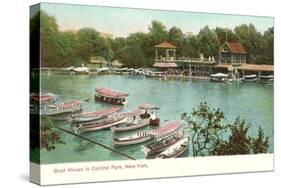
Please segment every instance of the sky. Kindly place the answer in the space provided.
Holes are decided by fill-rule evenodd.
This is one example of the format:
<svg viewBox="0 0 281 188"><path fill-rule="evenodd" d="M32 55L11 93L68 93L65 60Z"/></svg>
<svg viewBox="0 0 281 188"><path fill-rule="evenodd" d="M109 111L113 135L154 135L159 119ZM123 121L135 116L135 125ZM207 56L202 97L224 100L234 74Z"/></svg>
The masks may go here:
<svg viewBox="0 0 281 188"><path fill-rule="evenodd" d="M181 29L185 33L192 32L193 34L197 34L201 28L207 25L211 28L220 27L225 27L233 29L236 26L243 24L247 24L251 23L254 24L257 30L263 33L268 27L272 27L274 22L272 17L251 16L229 15L221 14L199 13L192 12L172 11L151 10L143 9L116 8L110 7L77 5L43 3L41 3L41 9L51 16L55 16L60 31L71 30L77 30L84 27L90 27L94 28L100 32L109 33L113 35L113 37L125 37L134 32L148 32L148 28L152 20L157 20L162 22L166 27L168 29L175 26Z"/></svg>

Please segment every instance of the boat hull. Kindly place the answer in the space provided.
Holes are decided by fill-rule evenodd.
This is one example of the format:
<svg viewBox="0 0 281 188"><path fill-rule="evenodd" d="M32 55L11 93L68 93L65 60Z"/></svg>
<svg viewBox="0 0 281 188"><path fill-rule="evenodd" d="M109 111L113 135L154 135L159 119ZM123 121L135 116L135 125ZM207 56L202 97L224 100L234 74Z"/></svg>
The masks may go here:
<svg viewBox="0 0 281 188"><path fill-rule="evenodd" d="M122 126L121 124L118 128L118 126L113 126L111 129L112 131L116 133L117 132L129 131L138 129L148 126L150 123L150 119L144 119L146 120L142 120L141 122L134 125Z"/></svg>
<svg viewBox="0 0 281 188"><path fill-rule="evenodd" d="M107 99L103 99L105 98L100 96L95 95L95 100L100 102L116 105L125 105L127 103L125 99L125 101L121 101L110 99L111 100Z"/></svg>
<svg viewBox="0 0 281 188"><path fill-rule="evenodd" d="M152 139L152 137L141 137L140 139L136 139L123 141L118 141L113 139L113 146L124 146L138 144L145 142Z"/></svg>

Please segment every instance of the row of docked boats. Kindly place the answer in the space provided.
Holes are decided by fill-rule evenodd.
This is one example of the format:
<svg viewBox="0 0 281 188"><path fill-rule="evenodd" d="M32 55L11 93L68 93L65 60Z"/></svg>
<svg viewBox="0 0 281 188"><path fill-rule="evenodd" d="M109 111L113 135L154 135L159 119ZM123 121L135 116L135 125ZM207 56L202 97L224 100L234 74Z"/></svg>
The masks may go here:
<svg viewBox="0 0 281 188"><path fill-rule="evenodd" d="M272 75L261 75L257 76L256 74L252 74L250 75L244 75L242 79L242 81L249 82L257 82L257 81L261 83L273 83L274 79L274 76ZM217 74L211 74L210 77L211 77L210 80L216 82L230 82L234 80L228 75L230 74L219 73L215 73Z"/></svg>
<svg viewBox="0 0 281 188"><path fill-rule="evenodd" d="M41 94L31 94L31 103L40 107L38 113L43 116L58 117L64 117L59 120L64 120L66 119L70 121L72 130L77 134L82 134L88 132L93 132L108 129L113 132L112 143L113 147L129 146L137 144L144 144L148 141L148 144L142 146L146 158L172 158L177 157L184 153L188 146L188 139L184 137L182 122L175 121L166 123L157 129L156 126L160 126L160 118L158 118L156 113L159 108L158 106L151 104L142 104L137 108L126 112L122 111L122 106L125 98L129 94L118 91L115 91L108 88L95 88L95 98L97 102L109 103L115 105L106 108L91 112L83 112L83 102L76 100L65 102L56 102L56 95L51 93ZM139 131L146 127L152 127L146 131Z"/></svg>

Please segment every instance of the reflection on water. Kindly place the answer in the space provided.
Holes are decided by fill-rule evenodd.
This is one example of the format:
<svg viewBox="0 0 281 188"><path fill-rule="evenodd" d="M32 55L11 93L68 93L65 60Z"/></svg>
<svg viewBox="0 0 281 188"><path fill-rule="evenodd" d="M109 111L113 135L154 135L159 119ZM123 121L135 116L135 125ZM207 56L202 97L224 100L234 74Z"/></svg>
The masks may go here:
<svg viewBox="0 0 281 188"><path fill-rule="evenodd" d="M84 106L84 111L94 111L110 106L110 104L105 104L94 101L94 91L95 87L107 87L129 93L128 104L124 106L122 111L128 111L134 109L143 103L151 103L161 107L157 113L161 120L161 124L168 120L178 120L183 112L191 113L193 108L197 106L200 102L205 101L213 108L221 108L227 118L227 122L231 122L238 116L244 119L251 124L249 134L256 135L259 125L265 130L265 134L270 137L270 151L273 152L273 85L269 85L257 83L246 83L242 82L224 83L216 83L205 81L183 81L171 80L167 81L156 79L151 79L140 76L128 76L106 75L102 76L84 75L63 75L55 73L45 73L43 72L41 76L41 88L42 92L51 92L56 94L59 101L66 101L76 99L82 100L89 99L88 104ZM88 142L62 132L62 138L66 145L57 145L55 150L48 152L42 149L41 158L42 163L72 162L81 161L125 160L124 157ZM113 134L110 130L102 130L97 132L87 133L82 135L112 147L111 141ZM118 148L118 150L138 159L144 158L144 154L141 150L141 144L139 145ZM55 126L59 126L66 129L71 130L69 122L55 122ZM147 130L152 127L146 127ZM119 135L127 134L126 132Z"/></svg>

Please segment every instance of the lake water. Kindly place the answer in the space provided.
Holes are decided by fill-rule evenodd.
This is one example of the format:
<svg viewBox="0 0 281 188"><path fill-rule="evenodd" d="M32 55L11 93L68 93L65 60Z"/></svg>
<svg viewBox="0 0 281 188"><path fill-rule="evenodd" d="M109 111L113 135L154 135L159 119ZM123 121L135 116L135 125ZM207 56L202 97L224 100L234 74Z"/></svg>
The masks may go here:
<svg viewBox="0 0 281 188"><path fill-rule="evenodd" d="M270 137L270 142L269 151L273 153L273 134L274 130L273 123L273 84L268 84L237 82L227 83L217 83L206 81L194 81L196 80L184 81L170 80L166 81L157 79L147 78L141 76L109 75L100 75L96 76L90 75L64 75L52 72L42 72L41 77L41 88L42 92L51 92L57 95L57 101L67 101L76 99L83 100L91 98L89 103L85 107L84 111L94 111L111 106L109 105L94 101L94 91L95 87L107 87L129 93L128 102L121 111L128 111L136 108L143 103L150 103L158 105L160 108L157 113L161 120L161 124L168 120L178 120L183 112L191 113L193 108L197 106L201 102L206 101L211 108L221 108L225 114L227 123L233 122L236 117L239 116L251 124L249 133L256 136L259 125L265 130L265 134ZM59 131L66 145L56 145L56 149L52 151L41 150L41 163L56 163L86 161L123 160L128 158L124 157L62 131ZM110 130L103 130L95 132L87 133L82 135L109 146L112 145L111 140L113 135ZM141 145L135 145L118 148L118 150L131 156L138 159L143 159L144 155L141 149ZM58 121L53 125L71 130L69 122ZM185 156L189 155L186 152Z"/></svg>

